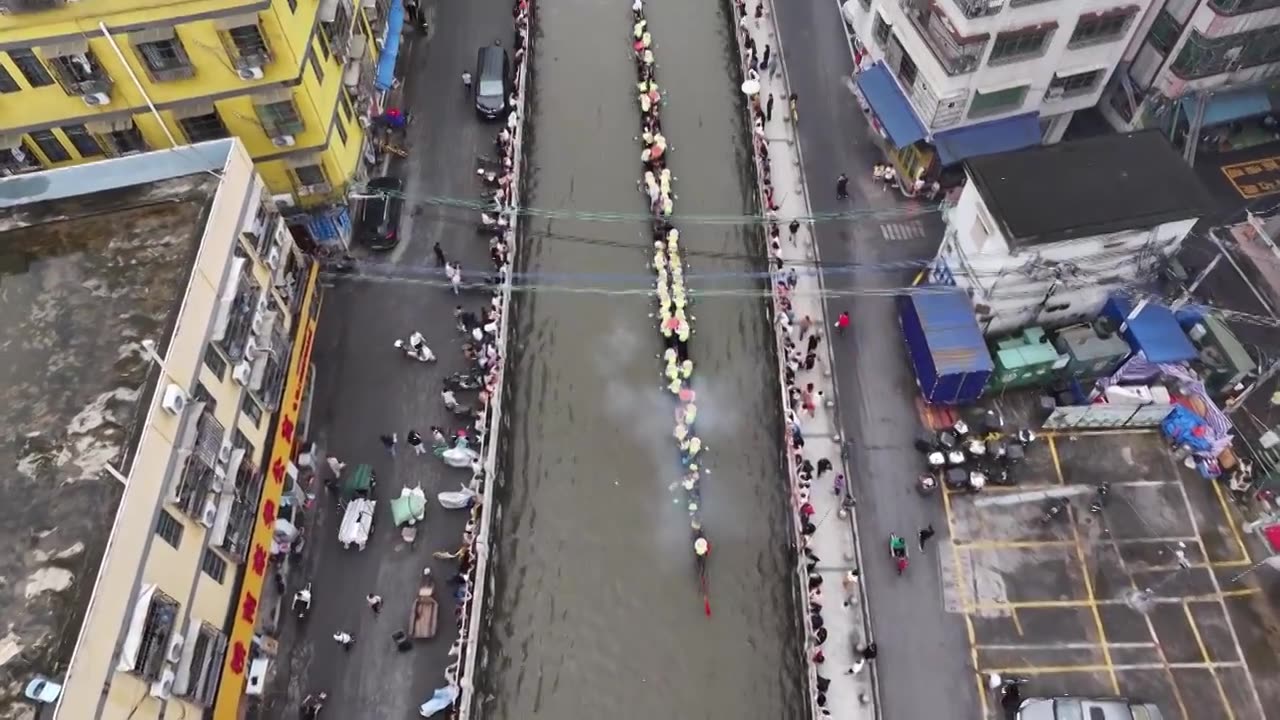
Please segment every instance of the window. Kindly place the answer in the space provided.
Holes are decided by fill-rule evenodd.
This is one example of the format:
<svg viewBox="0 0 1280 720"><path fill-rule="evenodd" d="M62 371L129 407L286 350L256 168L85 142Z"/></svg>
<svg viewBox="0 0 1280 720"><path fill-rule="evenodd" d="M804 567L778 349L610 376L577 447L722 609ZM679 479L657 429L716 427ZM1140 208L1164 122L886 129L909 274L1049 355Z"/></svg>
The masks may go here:
<svg viewBox="0 0 1280 720"><path fill-rule="evenodd" d="M217 402L205 385L201 382L197 382L195 390L192 394L192 399L197 402L204 403L210 412L216 412Z"/></svg>
<svg viewBox="0 0 1280 720"><path fill-rule="evenodd" d="M148 679L154 679L160 676L166 663L171 638L174 631L179 610L178 602L157 590L152 594L140 636L137 654L132 671Z"/></svg>
<svg viewBox="0 0 1280 720"><path fill-rule="evenodd" d="M7 176L41 169L40 164L29 143L24 139L11 145L6 144L6 150L0 150L0 175Z"/></svg>
<svg viewBox="0 0 1280 720"><path fill-rule="evenodd" d="M22 89L6 68L0 64L0 93L8 93L17 92Z"/></svg>
<svg viewBox="0 0 1280 720"><path fill-rule="evenodd" d="M1190 32L1170 68L1173 73L1184 80L1210 76L1263 64L1280 61L1280 26L1270 25L1262 28L1234 34L1214 37L1204 35L1195 29Z"/></svg>
<svg viewBox="0 0 1280 720"><path fill-rule="evenodd" d="M335 130L343 146L348 145L348 136L343 124L342 118L336 112L333 121Z"/></svg>
<svg viewBox="0 0 1280 720"><path fill-rule="evenodd" d="M48 56L42 52L49 70L63 87L64 91L71 95L82 95L109 92L112 83L111 79L102 68L93 51L85 44L74 47L60 48L56 47L49 50Z"/></svg>
<svg viewBox="0 0 1280 720"><path fill-rule="evenodd" d="M1101 69L1068 75L1055 75L1051 81L1046 96L1046 100L1088 94L1096 88L1103 73Z"/></svg>
<svg viewBox="0 0 1280 720"><path fill-rule="evenodd" d="M305 127L292 98L286 98L257 105L255 109L265 132L272 137L297 134L301 133Z"/></svg>
<svg viewBox="0 0 1280 720"><path fill-rule="evenodd" d="M84 125L71 125L61 127L63 132L81 157L85 158L101 156L103 152L102 146Z"/></svg>
<svg viewBox="0 0 1280 720"><path fill-rule="evenodd" d="M978 68L990 35L961 36L953 28L952 24L936 5L924 5L912 8L908 13L908 17L919 32L931 52L950 76L968 73Z"/></svg>
<svg viewBox="0 0 1280 720"><path fill-rule="evenodd" d="M226 636L211 625L203 624L193 641L189 670L183 686L182 695L191 699L199 705L207 707L212 704L215 696L228 642Z"/></svg>
<svg viewBox="0 0 1280 720"><path fill-rule="evenodd" d="M342 52L339 48L345 47L352 28L352 17L346 3L338 1L333 21L321 23L321 35L323 39L322 45L327 45L326 59L329 52L336 53Z"/></svg>
<svg viewBox="0 0 1280 720"><path fill-rule="evenodd" d="M203 363L220 381L224 379L228 363L219 350L211 343L206 348L203 359Z"/></svg>
<svg viewBox="0 0 1280 720"><path fill-rule="evenodd" d="M325 76L323 69L318 58L315 53L311 53L308 58L310 67L316 78L318 84L323 84Z"/></svg>
<svg viewBox="0 0 1280 720"><path fill-rule="evenodd" d="M166 510L161 509L155 530L155 534L157 535L173 548L177 549L180 545L184 530L183 526L179 520Z"/></svg>
<svg viewBox="0 0 1280 720"><path fill-rule="evenodd" d="M248 393L242 394L241 411L249 420L254 426L259 425L263 415L263 411L255 399ZM245 441L247 444L247 437Z"/></svg>
<svg viewBox="0 0 1280 720"><path fill-rule="evenodd" d="M226 430L214 416L214 406L206 403L196 422L194 438L184 429L182 451L188 453L173 500L184 513L199 518L204 514L206 497L212 490L217 478L216 471Z"/></svg>
<svg viewBox="0 0 1280 720"><path fill-rule="evenodd" d="M1182 29L1177 19L1166 10L1161 10L1153 22L1147 40L1156 51L1162 55L1167 55L1177 43Z"/></svg>
<svg viewBox="0 0 1280 720"><path fill-rule="evenodd" d="M349 94L345 87L340 89L339 98L339 104L346 123L353 123L354 115L354 111L351 99Z"/></svg>
<svg viewBox="0 0 1280 720"><path fill-rule="evenodd" d="M1019 86L1002 90L990 92L976 91L970 106L969 117L973 118L1015 110L1021 107L1030 86Z"/></svg>
<svg viewBox="0 0 1280 720"><path fill-rule="evenodd" d="M1080 16L1068 44L1068 48L1073 48L1110 42L1123 38L1135 13L1129 9L1124 9L1103 13L1099 13Z"/></svg>
<svg viewBox="0 0 1280 720"><path fill-rule="evenodd" d="M258 503L264 478L250 459L252 446L242 434L233 432L233 446L242 447L237 443L244 441L247 451L236 471L234 489L235 494L226 534L221 547L236 563L243 561L257 519Z"/></svg>
<svg viewBox="0 0 1280 720"><path fill-rule="evenodd" d="M292 170L300 186L307 187L326 184L327 180L322 165L314 164L316 165L306 165L293 168Z"/></svg>
<svg viewBox="0 0 1280 720"><path fill-rule="evenodd" d="M104 131L100 136L101 140L105 143L113 156L124 156L146 151L148 147L138 128L130 123L122 127L113 125Z"/></svg>
<svg viewBox="0 0 1280 720"><path fill-rule="evenodd" d="M1041 55L1044 51L1056 26L1039 26L1013 31L1000 33L996 36L988 63L1011 62L1032 58Z"/></svg>
<svg viewBox="0 0 1280 720"><path fill-rule="evenodd" d="M19 71L31 86L35 88L48 86L54 84L54 79L39 58L29 49L16 49L8 51L10 58Z"/></svg>
<svg viewBox="0 0 1280 720"><path fill-rule="evenodd" d="M156 81L169 81L189 78L194 75L194 69L180 39L173 28L161 28L132 34L130 38L138 55L151 78Z"/></svg>
<svg viewBox="0 0 1280 720"><path fill-rule="evenodd" d="M215 108L209 113L179 118L178 123L189 142L195 143L229 137L229 133Z"/></svg>
<svg viewBox="0 0 1280 720"><path fill-rule="evenodd" d="M270 61L270 50L258 24L254 23L230 28L227 32L227 37L235 53L237 59L247 62L252 61L254 65L260 67Z"/></svg>
<svg viewBox="0 0 1280 720"><path fill-rule="evenodd" d="M216 582L220 583L224 582L227 567L227 563L213 548L205 547L201 562L201 570Z"/></svg>
<svg viewBox="0 0 1280 720"><path fill-rule="evenodd" d="M50 163L58 163L71 160L71 156L62 143L51 130L39 130L30 133L31 139L44 154Z"/></svg>
<svg viewBox="0 0 1280 720"><path fill-rule="evenodd" d="M891 29L888 23L886 22L881 14L877 13L873 25L873 37L877 44L882 47L886 44L891 33Z"/></svg>

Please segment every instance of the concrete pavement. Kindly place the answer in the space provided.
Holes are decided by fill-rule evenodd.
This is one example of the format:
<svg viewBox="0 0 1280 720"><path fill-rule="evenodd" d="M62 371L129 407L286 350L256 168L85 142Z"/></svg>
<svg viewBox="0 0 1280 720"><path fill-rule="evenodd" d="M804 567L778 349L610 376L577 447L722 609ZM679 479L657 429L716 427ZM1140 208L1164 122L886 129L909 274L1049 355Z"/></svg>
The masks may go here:
<svg viewBox="0 0 1280 720"><path fill-rule="evenodd" d="M831 395L839 402L834 424L849 441L847 465L867 564L862 573L874 636L880 639L876 665L881 717L891 720L955 716L956 707L976 707L978 686L963 618L945 611L942 601L943 572L937 552L922 556L913 546L911 568L898 578L884 546L891 531L913 540L918 529L931 523L944 541L946 523L940 504L918 498L912 486L920 463L912 443L921 426L913 402L918 392L902 344L894 302L888 297L856 295L826 300L828 321L845 310L852 316L851 330L827 344L835 360ZM930 260L941 238L942 220L924 203L908 200L871 179L871 167L883 159L867 122L849 88L854 70L852 50L836 1L814 3L776 3L774 19L782 40L782 57L792 91L799 95L799 170L809 189L811 213L878 211L851 221L817 223L811 231L815 244L807 263L819 262L821 288L830 294L909 286L915 270L881 268L883 264ZM850 200L837 200L834 181L841 172L849 175ZM815 498L830 497L828 475L815 491ZM839 561L828 552L820 554L823 566ZM775 141L778 151L790 145Z"/></svg>
<svg viewBox="0 0 1280 720"><path fill-rule="evenodd" d="M373 463L378 477L378 517L366 551L342 551L335 538L339 517L331 499L320 498L302 566L290 579L290 591L309 580L314 583L313 615L301 623L290 617L280 639L285 660L270 683L264 703L265 717L292 717L305 694L324 689L331 695L324 714L340 717L412 718L433 689L444 685L450 647L456 639L454 586L447 583L457 564L431 558L432 551L456 549L461 540L467 513L442 510L433 496L469 480L469 472L448 468L430 454L416 458L403 439L411 427L426 435L430 425L457 426L439 400L440 378L466 368L451 311L459 303L476 313L491 295L475 291L456 298L447 288L397 282L389 271L382 277L341 279L327 290L315 354L317 371L312 441L350 464ZM476 48L499 38L511 46L510 4L504 0L481 0L472 3L431 6L433 34L425 39L408 29L401 67L411 68L404 81L405 105L414 118L405 138L409 157L393 164L392 171L406 180L406 200L400 228L402 244L389 254L366 259L418 273L431 262L433 242L440 242L448 258L471 270L489 270L488 243L474 232L475 213L413 201L427 195L477 199L481 188L474 174L476 155L494 155L493 138L499 126L480 122L460 83L461 70L474 67ZM417 642L411 652L397 652L390 633L405 627L423 567L431 567L438 579L439 631L434 639ZM420 482L430 499L426 522L412 547L402 542L385 506L403 487ZM392 348L393 340L420 330L439 359L435 365L418 365ZM377 435L395 431L401 436L397 458L388 456ZM331 637L341 629L357 638L354 647L345 653ZM384 597L382 612L375 615L363 599L370 591ZM458 399L474 402L469 392Z"/></svg>

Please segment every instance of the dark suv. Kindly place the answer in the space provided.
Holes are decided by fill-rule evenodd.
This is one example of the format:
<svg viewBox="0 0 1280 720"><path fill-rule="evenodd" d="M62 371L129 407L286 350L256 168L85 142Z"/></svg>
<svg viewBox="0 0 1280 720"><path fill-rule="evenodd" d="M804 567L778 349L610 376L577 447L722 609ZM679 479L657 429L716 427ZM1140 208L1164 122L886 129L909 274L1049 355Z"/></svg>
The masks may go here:
<svg viewBox="0 0 1280 720"><path fill-rule="evenodd" d="M501 117L507 109L507 99L511 92L509 76L509 63L506 51L497 45L491 45L478 49L477 68L474 86L476 111L485 119L495 119Z"/></svg>
<svg viewBox="0 0 1280 720"><path fill-rule="evenodd" d="M398 231L403 201L402 197L403 183L399 178L389 177L381 177L370 180L367 184L367 193L371 196L362 200L357 212L353 228L353 244L375 250L389 250L395 247L399 241Z"/></svg>

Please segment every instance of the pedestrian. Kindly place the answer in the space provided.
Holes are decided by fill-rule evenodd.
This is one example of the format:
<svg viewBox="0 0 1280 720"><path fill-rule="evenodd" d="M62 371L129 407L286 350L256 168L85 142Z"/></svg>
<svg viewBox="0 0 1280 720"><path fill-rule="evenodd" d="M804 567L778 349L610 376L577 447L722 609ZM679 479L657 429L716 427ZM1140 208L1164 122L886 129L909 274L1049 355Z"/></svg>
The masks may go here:
<svg viewBox="0 0 1280 720"><path fill-rule="evenodd" d="M800 338L804 338L808 332L812 329L814 322L812 318L808 315L805 315L801 320L799 324L800 330Z"/></svg>
<svg viewBox="0 0 1280 720"><path fill-rule="evenodd" d="M815 368L817 359L816 352L810 351L805 355L804 365L803 366L806 371L811 371Z"/></svg>
<svg viewBox="0 0 1280 720"><path fill-rule="evenodd" d="M836 183L836 192L838 200L844 200L849 198L847 189L848 181L848 176L842 172L838 177Z"/></svg>
<svg viewBox="0 0 1280 720"><path fill-rule="evenodd" d="M849 327L851 321L848 311L842 311L839 316L835 324L837 331L843 333L843 331Z"/></svg>
<svg viewBox="0 0 1280 720"><path fill-rule="evenodd" d="M860 572L857 568L848 571L845 575L842 582L844 588L845 598L844 607L850 607L857 592L857 587L859 580Z"/></svg>
<svg viewBox="0 0 1280 720"><path fill-rule="evenodd" d="M817 463L816 468L816 477L821 477L825 472L833 471L833 464L828 458L820 458Z"/></svg>
<svg viewBox="0 0 1280 720"><path fill-rule="evenodd" d="M432 436L434 447L443 447L447 445L447 442L441 428L437 426L433 426L429 429Z"/></svg>
<svg viewBox="0 0 1280 720"><path fill-rule="evenodd" d="M334 478L338 479L346 465L347 464L339 460L336 456L328 455L326 458L326 463Z"/></svg>
<svg viewBox="0 0 1280 720"><path fill-rule="evenodd" d="M755 24L758 30L760 26L760 22L763 17L764 13L763 2L761 1L756 4L754 14Z"/></svg>
<svg viewBox="0 0 1280 720"><path fill-rule="evenodd" d="M808 383L802 395L802 405L812 419L816 415L816 403L813 383Z"/></svg>
<svg viewBox="0 0 1280 720"><path fill-rule="evenodd" d="M869 661L876 658L878 654L878 648L875 641L872 641L859 651L860 654L863 659Z"/></svg>
<svg viewBox="0 0 1280 720"><path fill-rule="evenodd" d="M797 235L801 225L799 219L793 219L789 225L789 239L793 245L796 243Z"/></svg>
<svg viewBox="0 0 1280 720"><path fill-rule="evenodd" d="M397 436L395 432L391 434L383 434L379 436L380 440L391 456L395 456L396 452Z"/></svg>
<svg viewBox="0 0 1280 720"><path fill-rule="evenodd" d="M824 643L828 636L828 630L824 627L820 627L815 632L815 645L821 646Z"/></svg>
<svg viewBox="0 0 1280 720"><path fill-rule="evenodd" d="M931 523L924 528L920 529L918 532L918 542L921 552L924 552L926 542L936 534Z"/></svg>
<svg viewBox="0 0 1280 720"><path fill-rule="evenodd" d="M340 631L333 634L333 639L341 645L345 651L349 651L355 640L352 635L344 631Z"/></svg>
<svg viewBox="0 0 1280 720"><path fill-rule="evenodd" d="M421 436L416 430L410 429L407 434L407 441L416 454L414 455L419 455L425 453L426 449Z"/></svg>
<svg viewBox="0 0 1280 720"><path fill-rule="evenodd" d="M452 266L446 266L452 269L447 273L454 294L457 295L460 293L461 275L461 267L455 262Z"/></svg>
<svg viewBox="0 0 1280 720"><path fill-rule="evenodd" d="M765 116L766 122L771 122L773 108L775 99L771 92L768 96L765 107Z"/></svg>
<svg viewBox="0 0 1280 720"><path fill-rule="evenodd" d="M792 92L789 97L789 109L793 123L798 124L798 94Z"/></svg>
<svg viewBox="0 0 1280 720"><path fill-rule="evenodd" d="M843 495L845 483L845 476L842 474L836 474L833 480L833 488L834 494L838 496Z"/></svg>
<svg viewBox="0 0 1280 720"><path fill-rule="evenodd" d="M815 353L821 340L821 333L814 333L814 335L809 338L808 343L807 351L811 353Z"/></svg>
<svg viewBox="0 0 1280 720"><path fill-rule="evenodd" d="M435 241L433 249L437 265L443 268L447 263L446 257L440 243Z"/></svg>
<svg viewBox="0 0 1280 720"><path fill-rule="evenodd" d="M366 595L366 601L374 614L379 614L382 606L383 601L382 596L372 593Z"/></svg>
<svg viewBox="0 0 1280 720"><path fill-rule="evenodd" d="M760 70L766 70L768 67L771 51L771 45L766 44L762 53L760 65Z"/></svg>
<svg viewBox="0 0 1280 720"><path fill-rule="evenodd" d="M468 71L464 70L461 75L461 77L464 89L470 89L472 85L472 74Z"/></svg>

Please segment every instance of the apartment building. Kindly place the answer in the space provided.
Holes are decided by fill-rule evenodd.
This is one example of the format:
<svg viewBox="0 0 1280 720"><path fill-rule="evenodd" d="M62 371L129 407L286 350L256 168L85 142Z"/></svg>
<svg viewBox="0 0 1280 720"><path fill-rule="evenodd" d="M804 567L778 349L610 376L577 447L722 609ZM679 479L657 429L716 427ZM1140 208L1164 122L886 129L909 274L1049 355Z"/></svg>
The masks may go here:
<svg viewBox="0 0 1280 720"><path fill-rule="evenodd" d="M314 209L337 201L360 171L364 133L360 118L376 103L379 51L388 32L399 33L403 15L399 0L189 0L153 4L142 0L0 0L0 176L17 174L235 136L242 141L280 206Z"/></svg>
<svg viewBox="0 0 1280 720"><path fill-rule="evenodd" d="M947 169L959 173L960 163L970 157L1060 141L1075 111L1095 106L1151 0L848 0L844 15L863 46L857 85L865 106L902 178L935 177Z"/></svg>
<svg viewBox="0 0 1280 720"><path fill-rule="evenodd" d="M259 553L272 534L263 508L281 503L281 491L266 460L280 451L273 417L290 417L280 404L306 371L314 321L316 268L299 253L246 149L237 139L225 139L0 179L1 314L6 426L22 429L22 439L0 449L7 468L5 541L25 551L7 555L0 596L9 630L0 655L0 716L25 718L23 703L42 705L42 718L116 720L200 717L213 705L244 644L242 597L261 588Z"/></svg>
<svg viewBox="0 0 1280 720"><path fill-rule="evenodd" d="M1155 3L1127 51L1098 109L1116 129L1125 130L1154 127L1166 130L1177 140L1187 158L1194 160L1197 151L1226 152L1280 139L1275 116L1280 102L1273 100L1280 89L1280 3L1275 0L1169 0Z"/></svg>

